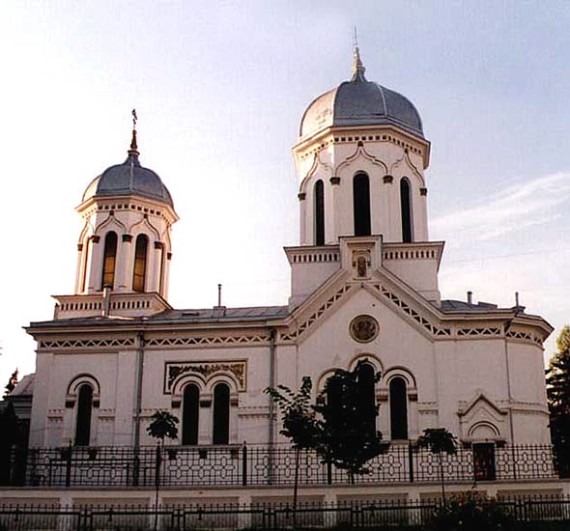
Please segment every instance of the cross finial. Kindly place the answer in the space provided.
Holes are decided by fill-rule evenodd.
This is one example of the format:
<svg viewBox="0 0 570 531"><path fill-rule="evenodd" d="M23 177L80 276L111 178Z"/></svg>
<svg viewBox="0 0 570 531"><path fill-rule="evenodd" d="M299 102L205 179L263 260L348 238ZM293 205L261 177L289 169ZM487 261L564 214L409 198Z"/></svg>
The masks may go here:
<svg viewBox="0 0 570 531"><path fill-rule="evenodd" d="M353 57L353 72L352 81L366 81L364 76L365 72L365 68L362 63L360 56L358 44L357 33L357 29L354 25L353 32L353 50L354 48Z"/></svg>
<svg viewBox="0 0 570 531"><path fill-rule="evenodd" d="M136 126L138 119L136 109L133 108L131 112L132 118L132 136L130 148L129 155L135 157L133 158L138 158L139 153L137 143L137 133Z"/></svg>

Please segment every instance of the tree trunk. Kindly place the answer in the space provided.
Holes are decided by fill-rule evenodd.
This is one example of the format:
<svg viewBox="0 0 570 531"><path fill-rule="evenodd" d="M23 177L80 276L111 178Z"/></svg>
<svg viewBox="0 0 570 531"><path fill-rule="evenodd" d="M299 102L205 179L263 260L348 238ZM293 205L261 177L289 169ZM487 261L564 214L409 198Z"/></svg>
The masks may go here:
<svg viewBox="0 0 570 531"><path fill-rule="evenodd" d="M438 452L438 457L440 473L442 492L443 503L445 504L446 501L445 486L444 478L443 463L441 451L439 454Z"/></svg>
<svg viewBox="0 0 570 531"><path fill-rule="evenodd" d="M296 447L295 460L295 473L294 482L293 505L293 529L296 529L296 515L298 492L299 469L300 465L300 449Z"/></svg>

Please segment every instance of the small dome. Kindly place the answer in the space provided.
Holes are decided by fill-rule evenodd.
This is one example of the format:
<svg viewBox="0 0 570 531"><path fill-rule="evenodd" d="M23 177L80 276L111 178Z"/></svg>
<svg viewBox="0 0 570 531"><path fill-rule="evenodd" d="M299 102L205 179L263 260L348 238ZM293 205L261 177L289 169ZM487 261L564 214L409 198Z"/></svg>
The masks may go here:
<svg viewBox="0 0 570 531"><path fill-rule="evenodd" d="M173 201L169 191L155 172L140 165L135 137L133 134L133 142L128 153L128 157L124 163L111 166L89 184L83 195L83 202L93 197L104 197L115 196L136 195L160 201L173 207Z"/></svg>
<svg viewBox="0 0 570 531"><path fill-rule="evenodd" d="M371 125L394 125L423 138L423 130L420 115L412 103L402 95L373 82L368 81L364 75L365 70L360 60L358 48L356 48L352 79L325 93L313 101L306 110L301 121L300 130L300 137L309 137L328 127L334 126L343 127Z"/></svg>

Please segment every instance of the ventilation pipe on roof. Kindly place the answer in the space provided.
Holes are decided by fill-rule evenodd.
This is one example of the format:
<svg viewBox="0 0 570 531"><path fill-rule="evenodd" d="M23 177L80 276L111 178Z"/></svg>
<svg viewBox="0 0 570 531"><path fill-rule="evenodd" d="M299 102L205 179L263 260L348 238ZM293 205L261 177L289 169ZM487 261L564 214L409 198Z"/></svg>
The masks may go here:
<svg viewBox="0 0 570 531"><path fill-rule="evenodd" d="M468 304L472 304L472 300L473 292L471 291L467 291L467 300Z"/></svg>

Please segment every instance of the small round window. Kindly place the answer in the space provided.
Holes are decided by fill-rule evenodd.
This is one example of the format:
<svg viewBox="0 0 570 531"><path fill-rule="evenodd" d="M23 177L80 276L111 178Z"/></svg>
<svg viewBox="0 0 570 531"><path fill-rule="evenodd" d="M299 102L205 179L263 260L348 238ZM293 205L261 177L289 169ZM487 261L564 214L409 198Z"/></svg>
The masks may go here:
<svg viewBox="0 0 570 531"><path fill-rule="evenodd" d="M352 338L358 342L365 343L372 341L378 336L379 330L379 325L376 319L368 315L360 315L352 320L349 327L349 331Z"/></svg>

